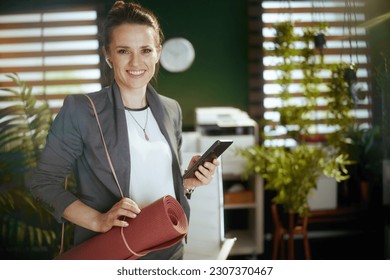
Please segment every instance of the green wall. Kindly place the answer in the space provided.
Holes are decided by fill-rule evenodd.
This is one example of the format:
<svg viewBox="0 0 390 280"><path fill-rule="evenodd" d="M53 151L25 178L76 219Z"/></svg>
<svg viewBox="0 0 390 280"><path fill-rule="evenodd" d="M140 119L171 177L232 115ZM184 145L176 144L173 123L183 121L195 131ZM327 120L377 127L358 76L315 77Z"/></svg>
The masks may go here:
<svg viewBox="0 0 390 280"><path fill-rule="evenodd" d="M372 66L371 73L373 80L373 94L372 98L373 112L373 120L375 125L382 125L383 119L382 111L386 112L390 112L390 104L383 104L384 99L382 95L386 92L388 96L389 93L380 88L376 81L390 75L390 17L382 21L376 21L376 24L370 27L367 31L369 42L370 57ZM368 20L377 19L386 14L389 15L390 11L390 0L366 0L367 4L367 9L366 11ZM387 68L387 74L385 71Z"/></svg>

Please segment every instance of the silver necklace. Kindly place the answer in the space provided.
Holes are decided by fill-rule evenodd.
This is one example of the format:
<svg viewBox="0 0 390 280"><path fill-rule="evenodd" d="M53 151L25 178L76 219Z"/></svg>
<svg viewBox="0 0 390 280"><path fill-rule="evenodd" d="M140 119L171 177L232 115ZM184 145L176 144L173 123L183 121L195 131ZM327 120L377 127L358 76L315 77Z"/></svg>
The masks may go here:
<svg viewBox="0 0 390 280"><path fill-rule="evenodd" d="M147 107L146 112L146 118L145 123L143 128L136 119L131 113L129 109L130 108L125 107L126 111L129 113L132 118L136 123L142 130L144 134L144 137L146 141L149 141L149 138L146 132L146 128L148 120L148 111L149 111Z"/></svg>

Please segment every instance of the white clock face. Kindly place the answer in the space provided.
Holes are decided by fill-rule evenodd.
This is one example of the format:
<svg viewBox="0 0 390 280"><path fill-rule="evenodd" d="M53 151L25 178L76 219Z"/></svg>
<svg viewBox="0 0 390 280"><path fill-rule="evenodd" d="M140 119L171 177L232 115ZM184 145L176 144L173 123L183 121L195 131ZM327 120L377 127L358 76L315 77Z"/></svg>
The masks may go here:
<svg viewBox="0 0 390 280"><path fill-rule="evenodd" d="M173 38L168 40L163 44L160 61L161 65L168 71L173 72L182 72L188 69L192 64L195 58L195 51L191 43L187 39L183 38Z"/></svg>

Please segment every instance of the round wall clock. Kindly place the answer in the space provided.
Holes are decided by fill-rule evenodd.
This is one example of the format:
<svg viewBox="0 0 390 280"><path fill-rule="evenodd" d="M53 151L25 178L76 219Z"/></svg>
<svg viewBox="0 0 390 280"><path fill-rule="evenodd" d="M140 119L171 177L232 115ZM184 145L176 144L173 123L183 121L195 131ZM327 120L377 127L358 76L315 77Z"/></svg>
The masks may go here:
<svg viewBox="0 0 390 280"><path fill-rule="evenodd" d="M195 51L191 43L187 39L183 38L171 38L163 44L161 53L160 62L163 68L171 72L182 72L188 69L192 64L195 58Z"/></svg>

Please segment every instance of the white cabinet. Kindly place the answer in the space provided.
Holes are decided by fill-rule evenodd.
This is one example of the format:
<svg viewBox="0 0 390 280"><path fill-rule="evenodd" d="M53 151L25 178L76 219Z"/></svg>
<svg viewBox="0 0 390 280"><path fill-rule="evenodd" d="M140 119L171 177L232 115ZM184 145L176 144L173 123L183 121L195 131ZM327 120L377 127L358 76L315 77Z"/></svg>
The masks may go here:
<svg viewBox="0 0 390 280"><path fill-rule="evenodd" d="M184 257L186 259L215 259L221 247L222 238L224 238L223 223L223 202L219 195L222 191L221 172L218 168L212 182L209 185L200 187L194 192L189 202L191 208L191 212L189 222L189 231L187 237L187 242L184 248L185 252ZM182 153L183 167L185 168L193 155L193 153Z"/></svg>
<svg viewBox="0 0 390 280"><path fill-rule="evenodd" d="M206 196L213 195L218 195L219 199L214 199L215 203L220 203L220 208L219 217L223 219L220 223L220 232L224 235L220 238L236 239L233 247L231 248L230 255L255 255L264 253L264 197L263 182L262 178L258 176L254 176L248 180L242 180L241 175L245 161L236 154L235 149L254 145L256 138L245 135L235 135L205 136L195 132L183 133L183 152L195 152L201 155L216 139L230 139L234 141L233 145L220 157L222 177L221 188L219 193L205 194ZM245 193L228 193L229 198L233 198L233 200L225 201L226 193L234 183L243 185L246 191L252 195L252 199L242 202L235 200L235 194L238 198ZM196 218L205 221L216 218L210 215L197 213L198 217ZM198 202L204 199L200 196L204 195L200 193L195 195L193 199ZM193 214L197 206L192 206L191 217ZM210 239L216 237L214 230ZM207 202L203 201L203 206L207 206ZM196 203L191 201L190 203Z"/></svg>
<svg viewBox="0 0 390 280"><path fill-rule="evenodd" d="M195 109L196 121L195 132L183 133L183 151L196 152L200 155L205 151L217 140L223 139L228 140L233 140L233 144L220 156L222 175L222 190L219 194L222 202L221 211L224 213L220 215L222 221L224 237L235 238L236 240L234 245L230 252L230 255L255 255L264 253L264 198L263 181L259 176L254 176L248 180L242 180L241 176L246 163L244 159L238 155L236 149L249 147L258 143L258 127L257 122L250 118L247 113L237 108L229 107L201 107ZM206 213L203 218L206 220L210 218ZM242 184L241 191L237 186ZM240 191L234 193L233 190Z"/></svg>
<svg viewBox="0 0 390 280"><path fill-rule="evenodd" d="M225 236L230 238L234 237L237 239L235 245L231 251L230 255L253 255L262 254L264 251L264 199L263 182L262 178L258 176L255 176L242 183L246 185L245 192L239 192L226 194L227 189L225 188L224 210L225 214ZM231 176L224 174L224 185L228 185L231 182L237 182L242 178L235 176ZM252 202L248 195L252 193ZM235 202L234 196L238 196ZM229 198L227 201L227 195Z"/></svg>
<svg viewBox="0 0 390 280"><path fill-rule="evenodd" d="M222 188L222 176L221 167L218 167L212 181L209 185L197 188L189 202L191 209L189 224L189 230L184 248L184 259L189 260L205 260L226 259L235 242L235 238L225 238L224 227L224 218ZM183 166L183 170L187 165L194 153L182 152Z"/></svg>

